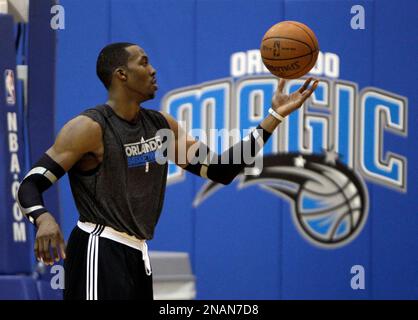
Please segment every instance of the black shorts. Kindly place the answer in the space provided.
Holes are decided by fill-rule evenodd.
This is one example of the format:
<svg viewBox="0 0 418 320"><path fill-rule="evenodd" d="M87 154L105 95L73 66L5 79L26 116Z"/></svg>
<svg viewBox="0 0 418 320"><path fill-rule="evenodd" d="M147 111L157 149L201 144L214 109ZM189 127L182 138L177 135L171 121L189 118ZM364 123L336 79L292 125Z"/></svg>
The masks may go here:
<svg viewBox="0 0 418 320"><path fill-rule="evenodd" d="M147 300L153 300L152 275L147 275L141 251L115 241L85 232L76 226L71 233L68 243L66 253L66 258L64 263L65 275L65 279L64 300L110 300L117 299L130 300L134 299Z"/></svg>

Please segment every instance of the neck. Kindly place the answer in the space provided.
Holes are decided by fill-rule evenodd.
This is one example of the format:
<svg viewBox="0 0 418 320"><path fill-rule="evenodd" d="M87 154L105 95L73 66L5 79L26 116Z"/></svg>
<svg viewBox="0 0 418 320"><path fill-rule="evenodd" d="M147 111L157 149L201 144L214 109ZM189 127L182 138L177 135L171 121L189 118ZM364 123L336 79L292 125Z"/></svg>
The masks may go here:
<svg viewBox="0 0 418 320"><path fill-rule="evenodd" d="M126 94L120 94L113 92L109 91L108 101L106 102L114 111L118 116L130 122L134 122L137 118L140 105L141 101L137 98L131 97Z"/></svg>

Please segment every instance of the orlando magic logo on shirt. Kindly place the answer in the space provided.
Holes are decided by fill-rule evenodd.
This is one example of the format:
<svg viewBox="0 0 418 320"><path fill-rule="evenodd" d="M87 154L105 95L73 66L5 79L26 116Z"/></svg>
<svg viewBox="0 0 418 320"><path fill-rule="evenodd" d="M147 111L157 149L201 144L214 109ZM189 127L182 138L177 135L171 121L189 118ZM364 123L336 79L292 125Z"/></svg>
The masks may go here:
<svg viewBox="0 0 418 320"><path fill-rule="evenodd" d="M263 170L259 175L240 175L239 188L247 187L255 184L276 195L283 196L290 200L293 205L293 213L295 222L302 235L310 242L325 248L332 248L339 247L354 239L363 227L368 214L367 191L359 175L337 160L336 152L328 152L324 155L306 155L295 153L270 155L264 157ZM203 186L194 201L195 207L199 205L218 189L222 186L212 181Z"/></svg>
<svg viewBox="0 0 418 320"><path fill-rule="evenodd" d="M128 166L129 168L147 165L147 164L155 162L158 155L158 151L162 145L162 141L159 135L154 137L147 140L146 141L143 137L137 142L126 144L124 145L125 151L128 161Z"/></svg>

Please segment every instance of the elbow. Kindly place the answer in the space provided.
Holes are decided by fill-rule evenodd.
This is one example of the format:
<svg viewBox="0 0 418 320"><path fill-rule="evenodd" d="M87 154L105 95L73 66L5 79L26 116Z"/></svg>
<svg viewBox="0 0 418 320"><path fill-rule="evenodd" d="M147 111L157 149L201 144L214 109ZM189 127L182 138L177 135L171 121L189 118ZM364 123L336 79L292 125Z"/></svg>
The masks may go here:
<svg viewBox="0 0 418 320"><path fill-rule="evenodd" d="M23 198L24 190L24 186L22 187L23 180L19 185L16 191L15 196L16 202L19 208L22 213L24 212L24 208L22 207L21 200Z"/></svg>
<svg viewBox="0 0 418 320"><path fill-rule="evenodd" d="M204 176L215 182L226 186L227 185L231 184L235 178L239 175L242 169L241 166L231 165L213 165L211 164L208 168L207 174Z"/></svg>
<svg viewBox="0 0 418 320"><path fill-rule="evenodd" d="M236 177L230 177L232 178L223 179L221 182L221 184L226 185L224 186L229 185L230 185L234 179Z"/></svg>
<svg viewBox="0 0 418 320"><path fill-rule="evenodd" d="M231 184L235 177L219 177L216 179L210 179L213 181L217 183L219 183L225 186Z"/></svg>
<svg viewBox="0 0 418 320"><path fill-rule="evenodd" d="M23 190L22 185L23 181L21 181L18 186L16 190L15 196L18 204L19 204L19 198L22 194L22 188Z"/></svg>

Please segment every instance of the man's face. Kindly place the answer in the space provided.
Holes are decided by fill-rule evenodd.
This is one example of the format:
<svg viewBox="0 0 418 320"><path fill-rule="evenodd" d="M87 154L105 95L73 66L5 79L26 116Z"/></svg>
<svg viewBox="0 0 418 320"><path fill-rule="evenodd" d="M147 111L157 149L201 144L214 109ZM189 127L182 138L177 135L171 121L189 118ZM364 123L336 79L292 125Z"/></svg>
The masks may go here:
<svg viewBox="0 0 418 320"><path fill-rule="evenodd" d="M135 92L141 96L145 101L154 98L158 87L156 83L156 71L148 61L148 57L142 48L138 46L132 46L125 49L131 54L127 64L127 79L126 86L131 90Z"/></svg>

